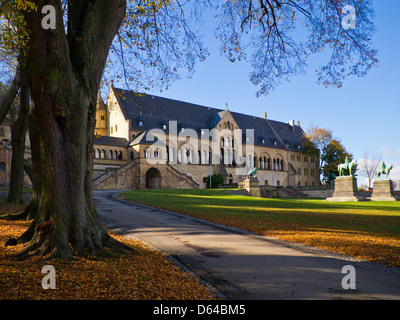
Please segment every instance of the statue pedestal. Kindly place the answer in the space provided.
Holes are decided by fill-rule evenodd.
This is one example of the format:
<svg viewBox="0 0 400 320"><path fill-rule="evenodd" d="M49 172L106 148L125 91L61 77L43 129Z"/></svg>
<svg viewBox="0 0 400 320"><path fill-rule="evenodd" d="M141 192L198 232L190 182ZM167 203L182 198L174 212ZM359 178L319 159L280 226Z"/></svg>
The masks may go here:
<svg viewBox="0 0 400 320"><path fill-rule="evenodd" d="M257 178L257 177L250 176L246 178L243 183L243 188L247 190L249 196L256 197L261 197L260 189L259 186L259 182Z"/></svg>
<svg viewBox="0 0 400 320"><path fill-rule="evenodd" d="M335 187L334 192L332 197L326 199L326 201L364 201L369 200L365 197L360 195L357 188L357 179L352 176L343 176L335 178Z"/></svg>
<svg viewBox="0 0 400 320"><path fill-rule="evenodd" d="M400 196L395 195L393 189L393 181L391 180L378 180L373 182L373 192L371 198L372 201L400 201Z"/></svg>

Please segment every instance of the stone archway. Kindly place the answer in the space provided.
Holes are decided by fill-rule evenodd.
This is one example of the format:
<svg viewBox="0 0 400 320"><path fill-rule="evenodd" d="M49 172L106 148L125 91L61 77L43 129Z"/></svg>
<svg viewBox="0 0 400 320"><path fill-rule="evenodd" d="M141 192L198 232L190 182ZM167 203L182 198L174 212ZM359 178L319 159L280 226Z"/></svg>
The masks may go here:
<svg viewBox="0 0 400 320"><path fill-rule="evenodd" d="M155 168L150 168L146 173L146 188L149 189L157 189L161 188L161 174L159 170Z"/></svg>

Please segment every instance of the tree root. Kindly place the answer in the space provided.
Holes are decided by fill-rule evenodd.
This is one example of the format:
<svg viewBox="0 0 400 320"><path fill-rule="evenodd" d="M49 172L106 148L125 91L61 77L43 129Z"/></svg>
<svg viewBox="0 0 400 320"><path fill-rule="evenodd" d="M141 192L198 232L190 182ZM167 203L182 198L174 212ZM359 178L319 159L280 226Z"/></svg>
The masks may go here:
<svg viewBox="0 0 400 320"><path fill-rule="evenodd" d="M91 240L86 242L85 246L74 247L71 243L65 245L52 243L53 238L50 230L46 230L46 226L41 225L37 227L34 221L29 228L17 239L12 238L6 241L6 246L11 246L29 242L28 245L15 255L15 258L19 260L25 260L31 257L36 256L42 257L46 260L58 259L70 261L74 259L74 254L77 256L83 256L87 253L95 254L105 248L109 248L115 250L123 250L137 254L139 254L139 252L130 246L113 238L104 230L99 246L95 246Z"/></svg>
<svg viewBox="0 0 400 320"><path fill-rule="evenodd" d="M0 216L0 219L5 220L11 221L22 220L31 220L35 218L38 208L38 203L35 201L30 201L26 208L22 211L18 213L8 213L4 215Z"/></svg>

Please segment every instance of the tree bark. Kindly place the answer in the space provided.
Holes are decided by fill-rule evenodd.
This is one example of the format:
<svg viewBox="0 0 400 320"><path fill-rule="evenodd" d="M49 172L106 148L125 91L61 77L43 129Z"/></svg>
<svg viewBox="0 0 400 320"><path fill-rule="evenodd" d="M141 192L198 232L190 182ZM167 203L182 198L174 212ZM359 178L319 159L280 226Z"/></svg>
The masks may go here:
<svg viewBox="0 0 400 320"><path fill-rule="evenodd" d="M19 115L11 130L12 136L11 140L12 152L10 188L7 200L11 202L18 202L23 203L23 191L24 169L25 141L26 142L25 138L28 126L27 121L28 114L30 106L29 99L29 88L24 80L22 75L21 82Z"/></svg>
<svg viewBox="0 0 400 320"><path fill-rule="evenodd" d="M99 85L111 43L124 17L126 6L125 1L119 0L78 1L70 2L68 14L68 36L65 32L60 1L46 1L35 1L39 9L26 14L27 25L30 31L30 43L27 68L27 79L35 105L34 112L39 134L34 137L40 152L40 200L33 224L34 230L31 240L21 254L30 253L44 255L50 254L49 258L71 259L74 253L81 254L87 249L92 252L106 245L116 245L101 225L94 205L92 184L93 146L93 137L95 121L95 107ZM41 6L51 4L57 11L57 30L44 30L41 26Z"/></svg>
<svg viewBox="0 0 400 320"><path fill-rule="evenodd" d="M18 93L20 86L20 64L18 64L17 70L13 81L5 96L2 101L0 105L0 124L3 122L9 111Z"/></svg>

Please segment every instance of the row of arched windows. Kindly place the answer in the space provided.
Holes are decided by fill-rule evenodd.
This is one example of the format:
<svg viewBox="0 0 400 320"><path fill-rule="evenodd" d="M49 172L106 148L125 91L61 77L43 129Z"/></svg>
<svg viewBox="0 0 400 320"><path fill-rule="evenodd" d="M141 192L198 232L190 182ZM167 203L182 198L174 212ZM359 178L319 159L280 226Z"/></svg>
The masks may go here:
<svg viewBox="0 0 400 320"><path fill-rule="evenodd" d="M163 151L159 148L155 149L149 148L143 151L143 158L166 160L167 162L189 164L210 164L211 156L211 152L206 150L198 150L196 156L196 151L189 148L179 148L177 154L175 153L175 149L166 147ZM242 165L251 168L256 167L262 170L284 171L284 161L280 158L272 159L269 157L259 157L257 162L257 157L251 154L245 155L245 163ZM235 159L235 150L220 148L220 162L228 166L236 166ZM131 160L133 160L133 155L131 155ZM166 152L165 156L163 152Z"/></svg>
<svg viewBox="0 0 400 320"><path fill-rule="evenodd" d="M95 152L95 158L98 159L118 160L123 160L123 158L122 151L112 150L107 150L107 151L103 149L96 149Z"/></svg>
<svg viewBox="0 0 400 320"><path fill-rule="evenodd" d="M264 156L259 158L259 164L258 168L262 170L266 170L283 171L284 169L284 163L283 159L279 159L279 158L274 159L268 158Z"/></svg>

